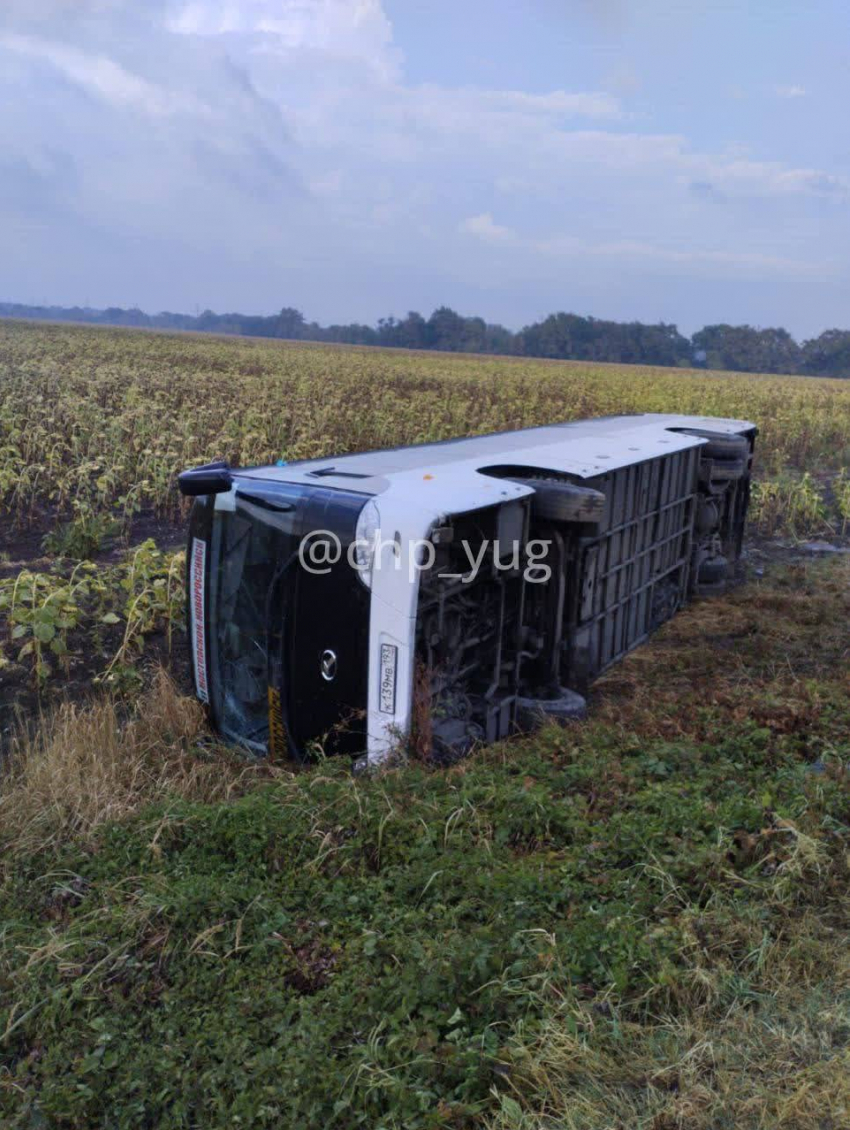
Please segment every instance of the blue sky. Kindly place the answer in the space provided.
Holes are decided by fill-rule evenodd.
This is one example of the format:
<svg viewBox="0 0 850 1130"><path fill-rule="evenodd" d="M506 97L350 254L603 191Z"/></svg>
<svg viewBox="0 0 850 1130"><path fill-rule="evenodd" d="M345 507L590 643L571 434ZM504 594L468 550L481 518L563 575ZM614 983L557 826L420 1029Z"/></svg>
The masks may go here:
<svg viewBox="0 0 850 1130"><path fill-rule="evenodd" d="M559 308L611 318L675 321L686 333L714 320L786 326L801 338L831 326L850 327L850 9L834 0L820 2L601 0L145 0L4 0L0 16L0 300L267 312L292 303L320 321L365 320L445 303L515 328Z"/></svg>

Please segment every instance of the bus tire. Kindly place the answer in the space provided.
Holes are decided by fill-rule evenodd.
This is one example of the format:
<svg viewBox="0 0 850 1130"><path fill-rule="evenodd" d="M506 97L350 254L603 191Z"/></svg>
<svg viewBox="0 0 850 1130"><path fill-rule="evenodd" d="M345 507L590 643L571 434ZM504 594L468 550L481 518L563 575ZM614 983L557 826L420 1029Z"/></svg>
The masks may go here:
<svg viewBox="0 0 850 1130"><path fill-rule="evenodd" d="M569 482L555 479L522 479L512 480L535 489L531 501L532 516L552 522L575 522L596 524L600 522L604 513L605 495L601 492Z"/></svg>

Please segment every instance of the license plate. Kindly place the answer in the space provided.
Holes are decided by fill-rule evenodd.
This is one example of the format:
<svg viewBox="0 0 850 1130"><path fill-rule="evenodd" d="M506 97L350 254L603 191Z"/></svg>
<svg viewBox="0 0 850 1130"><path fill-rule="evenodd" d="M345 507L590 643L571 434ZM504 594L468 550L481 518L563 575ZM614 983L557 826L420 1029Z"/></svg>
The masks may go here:
<svg viewBox="0 0 850 1130"><path fill-rule="evenodd" d="M395 714L396 675L398 647L388 644L382 644L380 656L380 711L389 714Z"/></svg>

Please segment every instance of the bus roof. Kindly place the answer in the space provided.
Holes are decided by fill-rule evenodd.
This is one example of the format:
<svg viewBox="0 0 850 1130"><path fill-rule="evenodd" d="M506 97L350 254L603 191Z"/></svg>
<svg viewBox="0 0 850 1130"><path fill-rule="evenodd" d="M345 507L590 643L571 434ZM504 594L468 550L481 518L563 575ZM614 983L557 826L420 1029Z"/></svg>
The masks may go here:
<svg viewBox="0 0 850 1130"><path fill-rule="evenodd" d="M257 467L238 472L240 476L331 487L375 495L384 493L398 479L451 477L468 472L480 474L495 466L512 466L553 471L581 479L592 479L608 471L705 443L701 438L681 433L680 429L694 429L734 435L756 431L756 426L748 421L713 417L670 414L641 414L601 417L406 446Z"/></svg>

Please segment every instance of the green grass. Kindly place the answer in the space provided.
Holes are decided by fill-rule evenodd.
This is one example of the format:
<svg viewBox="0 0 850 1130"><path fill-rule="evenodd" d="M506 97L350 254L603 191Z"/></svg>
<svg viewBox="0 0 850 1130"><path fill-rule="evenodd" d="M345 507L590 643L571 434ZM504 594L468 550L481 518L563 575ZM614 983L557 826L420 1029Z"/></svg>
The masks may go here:
<svg viewBox="0 0 850 1130"><path fill-rule="evenodd" d="M845 568L808 566L689 610L610 678L590 723L492 747L447 772L412 764L356 780L338 760L296 775L278 771L228 802L204 803L175 795L145 805L143 789L121 820L93 819L54 836L42 809L0 808L0 832L6 849L0 987L4 1003L0 1108L9 1127L386 1127L612 1128L837 1127L848 1125L850 1020L847 883L850 812ZM664 691L684 668L691 670L699 702L678 713ZM725 618L744 633L734 653L707 629ZM161 738L209 762L165 716ZM636 677L657 708L623 690ZM62 826L61 795L53 795L55 822ZM44 847L32 834L44 819Z"/></svg>

